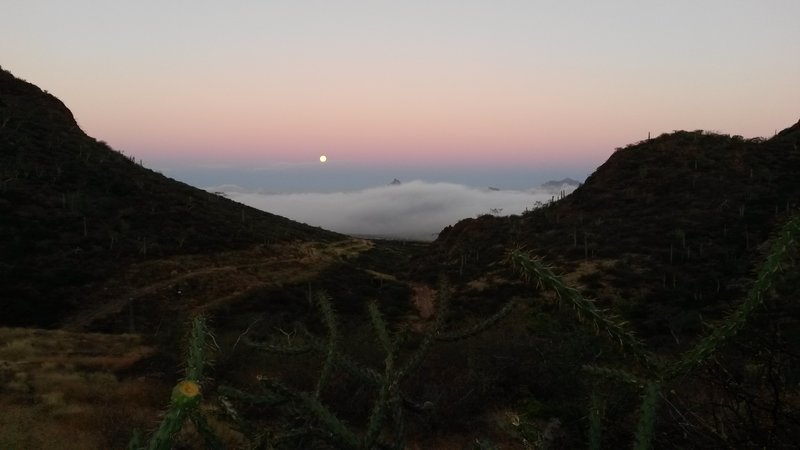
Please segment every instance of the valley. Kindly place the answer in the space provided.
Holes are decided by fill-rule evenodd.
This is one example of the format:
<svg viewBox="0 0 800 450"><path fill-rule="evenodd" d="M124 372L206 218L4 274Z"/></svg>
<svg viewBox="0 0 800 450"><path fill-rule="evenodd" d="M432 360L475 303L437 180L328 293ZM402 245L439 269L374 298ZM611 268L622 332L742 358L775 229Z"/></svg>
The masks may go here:
<svg viewBox="0 0 800 450"><path fill-rule="evenodd" d="M63 102L4 70L0 74L0 368L0 448L206 448L504 448L791 448L800 430L797 345L800 341L800 311L796 304L800 227L800 121L768 139L748 139L699 130L668 133L620 148L572 193L515 216L481 215L444 228L432 242L356 238L297 223L172 180L84 133ZM196 385L199 398L175 394L180 382Z"/></svg>

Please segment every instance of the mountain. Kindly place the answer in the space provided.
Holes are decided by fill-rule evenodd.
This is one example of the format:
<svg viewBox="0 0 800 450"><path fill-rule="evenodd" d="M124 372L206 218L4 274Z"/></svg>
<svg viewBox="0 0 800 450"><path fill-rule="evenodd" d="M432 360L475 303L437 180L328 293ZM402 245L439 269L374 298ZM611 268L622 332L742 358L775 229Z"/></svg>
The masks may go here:
<svg viewBox="0 0 800 450"><path fill-rule="evenodd" d="M84 134L64 104L40 89L0 71L0 322L55 328L0 328L0 405L0 448L145 448L131 441L134 430L181 428L159 445L180 448L250 448L263 444L279 448L530 448L532 442L543 448L794 448L800 428L798 384L800 315L795 296L800 285L800 215L800 122L765 140L680 130L619 149L570 195L562 195L519 216L470 218L445 229L432 244L346 237L255 210L164 177ZM512 269L509 260L524 253L537 257L542 269ZM186 414L196 427L171 421L193 406ZM186 386L202 390L202 399L187 397Z"/></svg>
<svg viewBox="0 0 800 450"><path fill-rule="evenodd" d="M767 139L749 139L700 131L678 131L620 148L571 194L518 216L469 218L444 229L415 264L414 278L427 281L436 268L457 282L454 296L465 316L490 316L500 306L490 299L522 298L526 307L502 324L509 336L515 323L530 333L517 335L516 343L534 335L535 342L524 349L534 360L525 375L536 381L523 384L530 396L548 407L585 404L586 398L593 397L603 441L599 448L629 447L635 421L631 411L644 409L629 397L643 392L624 387L654 379L665 386L653 446L668 448L791 448L798 432L797 385L789 381L797 379L800 359L794 349L800 341L800 312L795 298L800 281L798 237L800 232L800 122ZM632 351L621 350L622 340L614 340L594 314L597 310L630 331L654 357L653 368L630 362ZM533 256L566 283L566 289L554 294L556 280L531 276L531 284L519 284L519 272L509 268L514 249ZM575 327L575 315L596 333L596 339L581 338ZM691 367L687 374L670 379L674 367ZM575 296L592 300L592 309L576 301ZM581 447L586 441L576 441L561 448ZM602 342L617 342L618 348L597 346ZM538 409L518 407L535 415ZM682 421L688 410L694 418ZM551 413L564 418L568 413Z"/></svg>
<svg viewBox="0 0 800 450"><path fill-rule="evenodd" d="M541 185L542 188L549 189L555 189L563 187L565 185L575 187L579 186L581 183L578 181L571 178L565 178L561 180L551 180L546 182Z"/></svg>
<svg viewBox="0 0 800 450"><path fill-rule="evenodd" d="M566 273L571 273L606 305L621 297L629 318L643 334L662 344L675 343L672 336L702 331L702 319L717 317L746 292L755 267L762 257L761 248L775 230L800 204L800 122L769 139L748 139L699 131L677 131L619 149L569 196L519 216L506 218L486 216L467 219L443 230L433 244L434 264L452 264L457 255L480 255L480 261L460 270L472 270L475 275L492 269L488 264L502 259L506 248L525 247Z"/></svg>
<svg viewBox="0 0 800 450"><path fill-rule="evenodd" d="M310 240L325 242L344 239L339 235L251 208L171 179L138 164L131 158L88 136L80 129L69 109L54 96L0 68L0 255L0 283L3 287L0 323L52 325L78 309L86 307L95 287L134 263L177 255L204 254L248 248L255 245Z"/></svg>

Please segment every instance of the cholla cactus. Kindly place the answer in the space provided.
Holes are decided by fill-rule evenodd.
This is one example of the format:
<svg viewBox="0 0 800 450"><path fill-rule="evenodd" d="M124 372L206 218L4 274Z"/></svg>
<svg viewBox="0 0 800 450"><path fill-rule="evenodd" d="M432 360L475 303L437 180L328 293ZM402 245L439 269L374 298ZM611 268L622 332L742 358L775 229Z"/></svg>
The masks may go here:
<svg viewBox="0 0 800 450"><path fill-rule="evenodd" d="M512 267L518 271L523 279L533 282L540 288L553 291L559 301L566 303L572 307L579 321L589 321L594 327L597 332L604 332L613 340L618 342L623 349L629 352L638 360L646 366L652 366L652 354L646 350L643 344L628 327L627 322L607 310L600 308L590 299L584 298L578 290L566 284L562 277L557 275L540 260L519 249L515 249L508 253L508 260Z"/></svg>
<svg viewBox="0 0 800 450"><path fill-rule="evenodd" d="M800 213L788 221L777 234L766 258L758 269L756 279L743 303L715 327L712 332L684 354L676 364L672 365L668 372L667 377L674 378L685 374L706 360L724 344L744 328L748 320L763 303L765 297L772 287L786 260L790 257L790 253L800 237Z"/></svg>
<svg viewBox="0 0 800 450"><path fill-rule="evenodd" d="M202 399L202 391L201 387L203 368L207 364L206 351L206 338L209 334L204 317L197 317L192 320L188 341L186 377L175 385L172 391L170 405L160 425L151 438L148 445L144 446L139 443L139 437L136 433L128 447L132 450L146 449L151 450L168 450L172 448L176 434L180 431L187 419L191 420L197 430L204 438L208 447L213 449L222 448L222 446L200 410L199 406Z"/></svg>
<svg viewBox="0 0 800 450"><path fill-rule="evenodd" d="M662 393L662 386L688 374L695 368L702 364L745 327L748 321L763 303L773 286L781 269L800 240L800 214L796 214L782 227L773 240L769 253L757 272L756 280L742 304L712 329L710 333L677 359L669 363L656 361L650 352L645 349L643 343L628 330L624 321L605 310L598 308L591 300L583 298L577 289L567 285L562 278L556 275L539 260L518 249L509 252L508 260L524 279L536 283L537 287L553 291L559 300L570 304L581 321L588 319L598 332L603 331L627 350L644 366L644 376L638 376L626 370L593 366L584 366L585 370L601 377L621 381L644 389L640 411L640 418L635 434L634 448L643 450L651 448L655 432L656 412ZM594 403L590 412L590 448L599 448L599 417Z"/></svg>
<svg viewBox="0 0 800 450"><path fill-rule="evenodd" d="M306 443L320 440L341 449L405 448L404 409L426 410L431 405L418 405L403 394L400 387L401 382L416 372L436 341L462 339L474 335L496 323L512 310L513 303L509 302L498 313L467 329L458 331L445 331L449 289L443 285L438 292L436 320L431 331L426 334L413 352L403 361L398 360L400 336L391 334L376 302L368 304L369 317L385 356L382 370L364 366L343 353L338 344L339 337L336 316L328 296L323 293L315 294L314 299L321 313L327 332L326 340L305 331L305 341L294 346L276 345L247 341L249 345L267 352L281 354L298 354L312 351L323 357L323 365L316 389L313 393L301 392L268 378L261 378L264 394L256 394L222 386L219 391L223 396L252 404L269 405L306 418L305 425L290 430L284 436L273 436L272 445L294 439L306 439ZM321 393L334 369L342 370L377 390L376 399L364 430L355 429L338 418L333 410L321 401ZM239 421L243 429L253 428L243 422L234 408L230 407L231 416Z"/></svg>

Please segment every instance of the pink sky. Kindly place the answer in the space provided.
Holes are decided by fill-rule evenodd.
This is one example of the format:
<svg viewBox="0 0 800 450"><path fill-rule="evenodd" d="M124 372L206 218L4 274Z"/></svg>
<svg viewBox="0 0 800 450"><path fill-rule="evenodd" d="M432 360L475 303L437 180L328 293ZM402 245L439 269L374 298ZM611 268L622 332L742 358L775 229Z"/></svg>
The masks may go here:
<svg viewBox="0 0 800 450"><path fill-rule="evenodd" d="M373 165L496 167L597 166L617 147L674 129L705 129L747 136L768 136L800 118L800 26L800 2L672 1L654 5L640 1L586 2L507 1L502 3L461 1L355 2L240 2L234 7L217 2L109 2L12 1L0 19L0 53L3 67L57 95L70 107L87 133L156 167L188 167L218 164L243 167L314 162L324 152L332 162L367 167Z"/></svg>

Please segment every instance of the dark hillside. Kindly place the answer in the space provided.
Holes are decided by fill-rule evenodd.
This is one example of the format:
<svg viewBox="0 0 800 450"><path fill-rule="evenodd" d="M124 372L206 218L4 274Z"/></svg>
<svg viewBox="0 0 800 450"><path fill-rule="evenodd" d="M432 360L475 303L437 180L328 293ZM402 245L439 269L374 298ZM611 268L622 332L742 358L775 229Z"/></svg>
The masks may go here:
<svg viewBox="0 0 800 450"><path fill-rule="evenodd" d="M521 216L507 218L485 217L465 220L443 231L433 246L442 256L438 259L469 278L503 257L504 249L521 245L555 265L563 272L575 272L589 293L603 300L624 299L619 306L646 335L668 341L701 331L701 317L716 317L733 299L742 297L755 264L763 257L759 249L775 229L800 202L800 122L766 141L697 131L679 131L619 149L570 196Z"/></svg>
<svg viewBox="0 0 800 450"><path fill-rule="evenodd" d="M767 140L681 130L619 149L570 195L512 217L481 216L447 227L432 244L370 240L342 236L264 213L161 176L84 134L64 104L40 89L0 71L0 324L57 325L61 330L0 328L0 448L47 448L75 437L75 448L146 448L131 441L133 430L157 430L150 446L233 448L472 448L795 448L800 429L799 357L800 315L796 299L800 278L800 122ZM171 421L186 416L195 426Z"/></svg>
<svg viewBox="0 0 800 450"><path fill-rule="evenodd" d="M257 245L302 240L329 241L339 239L338 235L251 208L176 181L143 167L130 158L83 133L67 107L55 97L0 69L0 256L0 309L0 324L28 324L49 325L82 302L94 283L105 279L131 262L182 254L208 254L223 250L243 249Z"/></svg>
<svg viewBox="0 0 800 450"><path fill-rule="evenodd" d="M418 259L413 277L428 281L437 266L458 282L453 309L467 316L491 314L501 298L525 298L525 308L502 325L522 324L538 342L525 348L526 375L514 383L523 399L517 407L543 419L556 415L571 427L570 437L585 433L583 443L565 443L564 448L629 448L634 430L638 440L645 401L638 407L645 383L638 376L664 383L655 423L652 448L795 448L798 434L797 378L800 313L797 307L797 227L800 198L800 122L766 140L695 131L678 131L619 149L572 194L519 216L466 219L442 231L428 254ZM590 318L588 304L616 318L611 322L630 329L654 356L651 368L631 360L635 350L595 347L611 334ZM540 271L524 286L509 268L508 260L518 263L520 253L538 257L565 281L562 286ZM553 409L546 412L525 405L532 397ZM576 326L575 313L585 321L583 330ZM498 355L509 344L502 342L492 351ZM596 415L596 422L587 425L587 413ZM534 274L533 263L522 269ZM577 297L596 300L579 304ZM676 377L675 366L685 371Z"/></svg>

